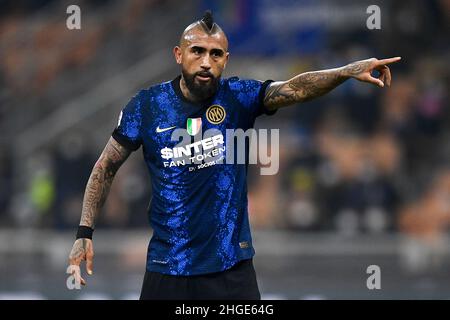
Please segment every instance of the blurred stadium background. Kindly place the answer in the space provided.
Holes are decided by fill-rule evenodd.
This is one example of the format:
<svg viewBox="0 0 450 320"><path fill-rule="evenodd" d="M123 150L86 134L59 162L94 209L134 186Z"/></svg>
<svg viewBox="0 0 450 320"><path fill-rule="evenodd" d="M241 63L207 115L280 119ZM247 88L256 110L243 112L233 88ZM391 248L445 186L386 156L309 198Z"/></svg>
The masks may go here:
<svg viewBox="0 0 450 320"><path fill-rule="evenodd" d="M249 177L249 202L256 254L255 262L263 298L314 299L450 298L450 189L449 38L450 0L381 1L241 0L226 1L94 0L90 1L0 0L0 299L134 299L138 297L144 270L146 245L151 234L146 213L151 191L141 152L135 152L118 173L94 234L95 251L94 276L88 278L88 288L70 291L66 287L66 263L80 217L83 192L91 169L116 124L121 107L141 88L174 78L178 73L171 51L184 27L201 16L204 9L211 8L230 39L230 61L225 76L236 75L245 78L282 80L304 71L334 67L364 58L402 56L403 61L393 67L393 86L385 91L351 80L327 96L315 101L281 110L273 117L262 117L256 122L260 128L280 128L280 172L273 176L260 176L256 166L252 168ZM371 4L380 5L382 17L382 30L368 30L366 8ZM72 3L81 7L81 30L67 30L66 9ZM373 263L381 268L381 290L368 290L366 268Z"/></svg>

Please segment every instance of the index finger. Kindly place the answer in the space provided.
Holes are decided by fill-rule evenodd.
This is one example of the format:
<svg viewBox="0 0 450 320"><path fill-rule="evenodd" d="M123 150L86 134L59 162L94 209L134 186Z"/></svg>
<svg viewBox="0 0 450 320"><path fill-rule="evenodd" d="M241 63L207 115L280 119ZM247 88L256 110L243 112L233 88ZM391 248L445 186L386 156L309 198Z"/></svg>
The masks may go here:
<svg viewBox="0 0 450 320"><path fill-rule="evenodd" d="M397 62L401 60L401 57L395 57L393 58L383 59L378 61L378 64L383 65L391 64Z"/></svg>

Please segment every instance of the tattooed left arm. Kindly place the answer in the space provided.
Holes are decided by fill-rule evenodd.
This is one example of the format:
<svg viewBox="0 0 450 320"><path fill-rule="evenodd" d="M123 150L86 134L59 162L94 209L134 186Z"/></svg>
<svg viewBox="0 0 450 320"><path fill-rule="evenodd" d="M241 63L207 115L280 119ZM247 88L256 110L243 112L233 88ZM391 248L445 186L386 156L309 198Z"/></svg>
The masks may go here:
<svg viewBox="0 0 450 320"><path fill-rule="evenodd" d="M395 58L379 60L374 58L355 62L343 67L333 69L303 73L287 81L273 82L267 89L265 94L264 103L265 107L269 110L273 110L296 103L310 100L323 95L327 93L350 78L354 78L360 81L371 83L383 88L385 83L390 87L391 79L390 68L386 65L399 61L400 57ZM372 77L371 72L377 69L380 73L378 78Z"/></svg>

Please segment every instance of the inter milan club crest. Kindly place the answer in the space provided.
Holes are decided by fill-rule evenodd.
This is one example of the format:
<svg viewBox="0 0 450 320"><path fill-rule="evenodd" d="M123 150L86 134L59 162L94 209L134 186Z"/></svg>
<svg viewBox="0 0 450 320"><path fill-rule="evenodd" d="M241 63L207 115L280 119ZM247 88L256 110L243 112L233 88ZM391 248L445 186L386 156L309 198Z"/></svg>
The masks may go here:
<svg viewBox="0 0 450 320"><path fill-rule="evenodd" d="M209 107L206 112L206 117L209 122L213 124L220 124L225 118L226 114L225 110L222 106L218 105L213 105Z"/></svg>
<svg viewBox="0 0 450 320"><path fill-rule="evenodd" d="M187 131L189 135L194 136L201 130L202 124L202 119L200 118L188 118L187 121Z"/></svg>

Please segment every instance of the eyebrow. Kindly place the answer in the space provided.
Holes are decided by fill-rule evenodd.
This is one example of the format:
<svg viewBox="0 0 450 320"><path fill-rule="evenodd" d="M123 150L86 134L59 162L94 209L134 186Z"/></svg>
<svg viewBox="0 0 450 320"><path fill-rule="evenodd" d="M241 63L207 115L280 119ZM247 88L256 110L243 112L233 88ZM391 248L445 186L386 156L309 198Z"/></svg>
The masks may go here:
<svg viewBox="0 0 450 320"><path fill-rule="evenodd" d="M198 51L202 52L206 51L206 48L199 46L193 46L189 49L192 51L194 50L198 50Z"/></svg>
<svg viewBox="0 0 450 320"><path fill-rule="evenodd" d="M213 48L212 50L211 48L211 53L213 53L217 54L221 56L224 54L224 50L217 48ZM197 50L201 52L205 52L206 50L206 48L199 46L192 46L191 48L191 52L193 50Z"/></svg>

